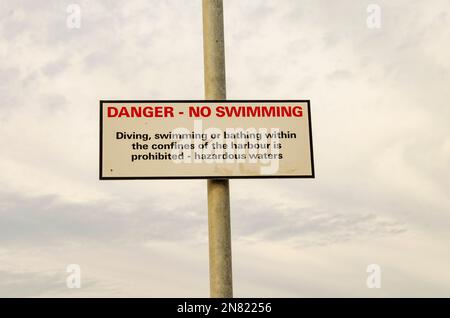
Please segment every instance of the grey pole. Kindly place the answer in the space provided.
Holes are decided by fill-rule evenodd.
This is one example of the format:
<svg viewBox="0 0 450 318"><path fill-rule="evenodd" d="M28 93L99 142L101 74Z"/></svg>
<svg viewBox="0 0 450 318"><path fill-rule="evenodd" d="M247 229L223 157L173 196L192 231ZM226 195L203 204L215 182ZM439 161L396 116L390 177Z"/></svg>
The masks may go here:
<svg viewBox="0 0 450 318"><path fill-rule="evenodd" d="M208 203L209 256L210 286L210 296L214 298L233 298L232 277L231 237L230 220L229 180L225 179L211 179L207 181ZM205 89L205 98L209 100L226 100L226 94L224 39L223 10L223 4L222 0L203 0L202 8L203 18L204 73Z"/></svg>

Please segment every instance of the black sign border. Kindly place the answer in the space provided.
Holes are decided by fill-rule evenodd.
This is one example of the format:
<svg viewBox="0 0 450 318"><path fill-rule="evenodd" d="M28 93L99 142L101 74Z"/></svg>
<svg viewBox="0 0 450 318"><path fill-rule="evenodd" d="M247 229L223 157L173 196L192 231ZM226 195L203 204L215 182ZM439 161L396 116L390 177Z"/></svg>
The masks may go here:
<svg viewBox="0 0 450 318"><path fill-rule="evenodd" d="M99 122L100 126L99 135L99 180L157 180L180 179L261 179L296 178L315 178L314 158L313 149L311 111L310 100L100 100L100 115ZM170 176L134 177L106 177L102 175L103 162L103 103L307 103L308 109L309 134L311 169L312 175L263 175L259 176L255 175L249 176Z"/></svg>

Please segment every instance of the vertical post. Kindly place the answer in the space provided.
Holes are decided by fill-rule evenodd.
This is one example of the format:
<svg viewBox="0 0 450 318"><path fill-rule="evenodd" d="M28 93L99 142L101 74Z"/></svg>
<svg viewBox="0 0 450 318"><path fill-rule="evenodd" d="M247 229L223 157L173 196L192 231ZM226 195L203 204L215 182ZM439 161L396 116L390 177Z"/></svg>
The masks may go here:
<svg viewBox="0 0 450 318"><path fill-rule="evenodd" d="M209 256L210 286L210 296L214 298L229 298L233 297L232 286L232 268L231 245L230 213L229 192L229 180L211 179L207 181L208 203ZM226 100L225 63L224 47L223 4L222 0L203 0L202 8L203 18L204 73L205 89L205 98L209 100Z"/></svg>

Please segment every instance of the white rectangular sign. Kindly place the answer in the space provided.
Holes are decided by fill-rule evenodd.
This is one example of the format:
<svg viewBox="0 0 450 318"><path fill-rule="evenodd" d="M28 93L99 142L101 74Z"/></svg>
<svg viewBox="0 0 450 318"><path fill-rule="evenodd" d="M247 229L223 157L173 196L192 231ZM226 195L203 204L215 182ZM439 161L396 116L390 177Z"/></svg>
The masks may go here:
<svg viewBox="0 0 450 318"><path fill-rule="evenodd" d="M100 179L145 179L220 178L286 178L290 177L314 178L311 119L310 104L309 100L238 100L216 101L197 100L175 101L137 101L105 100L100 102Z"/></svg>

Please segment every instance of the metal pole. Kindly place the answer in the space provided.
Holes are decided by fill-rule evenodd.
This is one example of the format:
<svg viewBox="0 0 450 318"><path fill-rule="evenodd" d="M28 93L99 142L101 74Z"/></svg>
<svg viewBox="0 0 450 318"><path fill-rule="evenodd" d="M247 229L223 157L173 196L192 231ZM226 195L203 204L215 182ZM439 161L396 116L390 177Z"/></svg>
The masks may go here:
<svg viewBox="0 0 450 318"><path fill-rule="evenodd" d="M230 225L229 180L211 179L207 181L208 201L209 258L210 284L210 296L214 298L233 298L232 283L231 231ZM203 0L202 10L203 12L203 29L204 63L205 98L209 100L226 100L225 64L224 45L223 6L222 0Z"/></svg>

